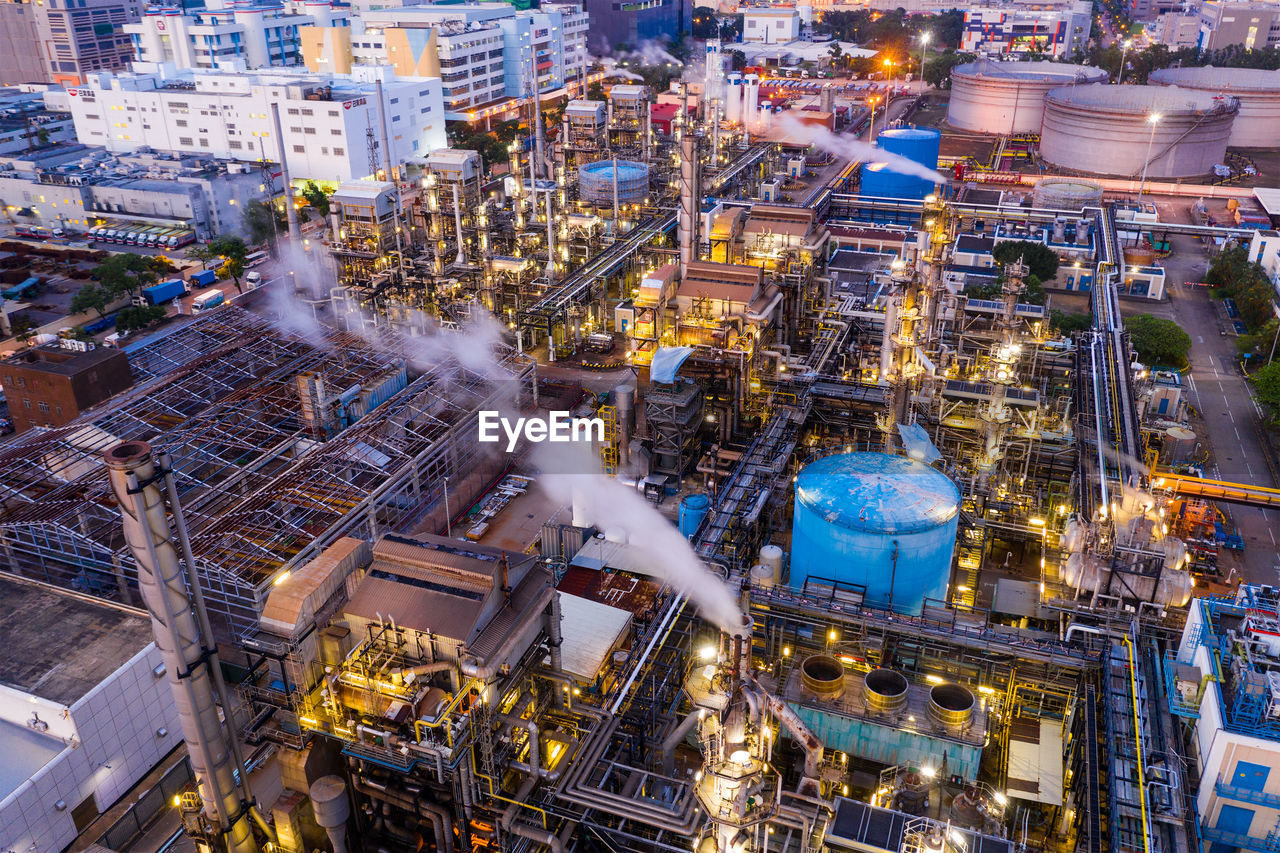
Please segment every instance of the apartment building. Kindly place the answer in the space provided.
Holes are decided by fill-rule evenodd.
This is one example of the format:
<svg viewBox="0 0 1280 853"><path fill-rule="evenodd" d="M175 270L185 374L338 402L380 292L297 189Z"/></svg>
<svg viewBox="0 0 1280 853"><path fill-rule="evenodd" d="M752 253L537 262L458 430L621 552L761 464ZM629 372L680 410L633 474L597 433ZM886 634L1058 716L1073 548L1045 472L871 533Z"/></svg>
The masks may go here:
<svg viewBox="0 0 1280 853"><path fill-rule="evenodd" d="M302 41L300 33L306 28L324 28L349 26L349 7L329 0L288 0L283 5L234 2L225 6L221 0L214 0L204 8L191 11L176 7L158 6L148 8L139 21L125 26L138 59L145 62L170 63L180 69L212 69L235 70L302 65Z"/></svg>
<svg viewBox="0 0 1280 853"><path fill-rule="evenodd" d="M0 83L49 82L65 85L79 85L89 71L124 69L134 56L129 36L123 32L123 26L139 19L141 0L37 0L33 3L0 0L0 24L4 33L0 40L9 51L0 65Z"/></svg>
<svg viewBox="0 0 1280 853"><path fill-rule="evenodd" d="M272 69L236 74L187 70L175 72L171 67L140 64L134 74L92 74L85 85L65 92L80 142L103 147L116 154L145 148L243 162L278 161L285 153L292 179L338 182L370 176L371 161L382 164L383 113L393 162L419 161L435 148L447 147L440 80L396 77L388 66L354 67L351 75L330 75ZM277 138L272 108L278 105L282 138ZM383 110L378 109L378 81L382 82Z"/></svg>
<svg viewBox="0 0 1280 853"><path fill-rule="evenodd" d="M365 11L348 31L311 29L303 32L304 57L308 70L341 72L365 65L390 65L399 76L440 76L448 120L474 119L478 108L529 95L531 75L536 74L538 91L547 93L580 79L588 66L587 45L588 16L574 5L546 3L538 10L520 10L501 2L448 5L424 5Z"/></svg>

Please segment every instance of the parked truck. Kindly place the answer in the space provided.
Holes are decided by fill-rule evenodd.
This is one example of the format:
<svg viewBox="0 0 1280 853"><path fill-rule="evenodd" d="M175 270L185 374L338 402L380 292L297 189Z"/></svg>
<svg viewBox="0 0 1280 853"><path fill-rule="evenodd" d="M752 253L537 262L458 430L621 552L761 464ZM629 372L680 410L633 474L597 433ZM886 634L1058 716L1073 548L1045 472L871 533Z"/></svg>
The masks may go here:
<svg viewBox="0 0 1280 853"><path fill-rule="evenodd" d="M199 313L216 307L224 303L224 296L221 290L213 289L200 294L192 301L192 313Z"/></svg>
<svg viewBox="0 0 1280 853"><path fill-rule="evenodd" d="M172 279L146 288L141 292L141 296L134 299L134 304L138 306L149 305L154 306L163 304L188 293L187 285L180 279Z"/></svg>
<svg viewBox="0 0 1280 853"><path fill-rule="evenodd" d="M214 284L217 280L217 276L215 271L205 269L188 277L188 284L191 289L202 288L206 288Z"/></svg>

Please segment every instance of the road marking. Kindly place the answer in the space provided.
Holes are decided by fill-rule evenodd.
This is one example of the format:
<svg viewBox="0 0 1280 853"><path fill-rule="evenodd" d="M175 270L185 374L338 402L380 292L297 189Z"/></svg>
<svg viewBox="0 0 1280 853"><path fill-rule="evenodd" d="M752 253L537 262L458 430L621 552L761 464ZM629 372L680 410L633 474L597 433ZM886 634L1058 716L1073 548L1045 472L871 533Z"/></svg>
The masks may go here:
<svg viewBox="0 0 1280 853"><path fill-rule="evenodd" d="M1268 526L1267 530L1268 534L1271 539L1273 546L1277 544L1272 530Z"/></svg>
<svg viewBox="0 0 1280 853"><path fill-rule="evenodd" d="M1197 336L1197 339L1198 343L1203 344L1204 340L1203 336Z"/></svg>
<svg viewBox="0 0 1280 853"><path fill-rule="evenodd" d="M1239 434L1238 429L1233 427L1233 432L1235 432L1235 434L1238 440L1242 440Z"/></svg>

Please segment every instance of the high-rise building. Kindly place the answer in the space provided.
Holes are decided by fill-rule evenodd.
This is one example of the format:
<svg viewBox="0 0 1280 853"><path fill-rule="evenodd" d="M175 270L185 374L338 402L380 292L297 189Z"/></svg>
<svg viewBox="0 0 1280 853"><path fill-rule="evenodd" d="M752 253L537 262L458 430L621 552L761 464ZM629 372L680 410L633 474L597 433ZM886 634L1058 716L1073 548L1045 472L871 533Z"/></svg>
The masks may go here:
<svg viewBox="0 0 1280 853"><path fill-rule="evenodd" d="M303 32L304 56L309 70L342 72L358 65L391 65L399 76L440 76L448 120L474 119L476 109L529 94L531 75L536 71L538 91L545 93L580 80L588 65L586 47L588 16L575 5L546 3L538 10L523 11L504 3L489 2L452 5L420 5L365 11L352 31L311 29Z"/></svg>
<svg viewBox="0 0 1280 853"><path fill-rule="evenodd" d="M133 57L132 45L122 26L139 19L141 0L49 0L33 3L15 3L10 0L0 0L0 46L9 51L0 65L0 83L51 82L63 85L78 85L90 71L123 69Z"/></svg>
<svg viewBox="0 0 1280 853"><path fill-rule="evenodd" d="M192 11L166 6L150 7L138 22L125 25L138 59L146 62L171 63L181 70L187 68L238 70L302 64L301 31L305 28L341 27L349 24L349 7L327 0L286 0L285 4L234 3L226 6L219 0L214 0L205 8Z"/></svg>
<svg viewBox="0 0 1280 853"><path fill-rule="evenodd" d="M694 0L647 0L638 3L627 0L585 0L584 7L591 19L589 46L595 52L609 52L619 47L634 48L647 41L663 40L676 41L680 35L691 31Z"/></svg>
<svg viewBox="0 0 1280 853"><path fill-rule="evenodd" d="M364 178L383 166L382 141L386 136L394 162L421 160L433 149L447 146L439 79L397 78L387 66L355 68L350 76L273 69L238 73L175 71L169 66L141 66L132 74L93 73L85 85L67 91L79 141L115 152L133 151L141 147L180 153L202 153L217 158L244 162L279 161L282 141L292 179L336 182ZM272 106L278 106L283 140L277 140ZM379 111L377 82L381 79L384 109Z"/></svg>

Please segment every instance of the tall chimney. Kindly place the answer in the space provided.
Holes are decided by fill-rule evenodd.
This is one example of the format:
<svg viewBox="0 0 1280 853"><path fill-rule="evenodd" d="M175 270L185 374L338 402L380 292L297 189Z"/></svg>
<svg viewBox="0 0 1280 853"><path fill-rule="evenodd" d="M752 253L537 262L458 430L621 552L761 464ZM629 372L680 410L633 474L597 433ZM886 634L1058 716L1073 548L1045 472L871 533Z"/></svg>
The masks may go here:
<svg viewBox="0 0 1280 853"><path fill-rule="evenodd" d="M121 512L125 539L136 561L140 594L151 616L154 637L164 661L167 678L177 706L182 731L198 783L204 816L209 826L220 836L218 847L234 853L253 853L259 849L250 824L247 776L230 732L224 732L215 700L216 680L221 677L215 643L205 615L192 604L202 601L184 537L189 573L185 579L170 532L165 500L159 483L171 484L168 471L159 471L146 442L125 442L105 452L111 486ZM181 511L175 502L172 511L181 530ZM236 770L240 772L241 785L236 784ZM176 490L169 488L171 500L176 497Z"/></svg>

